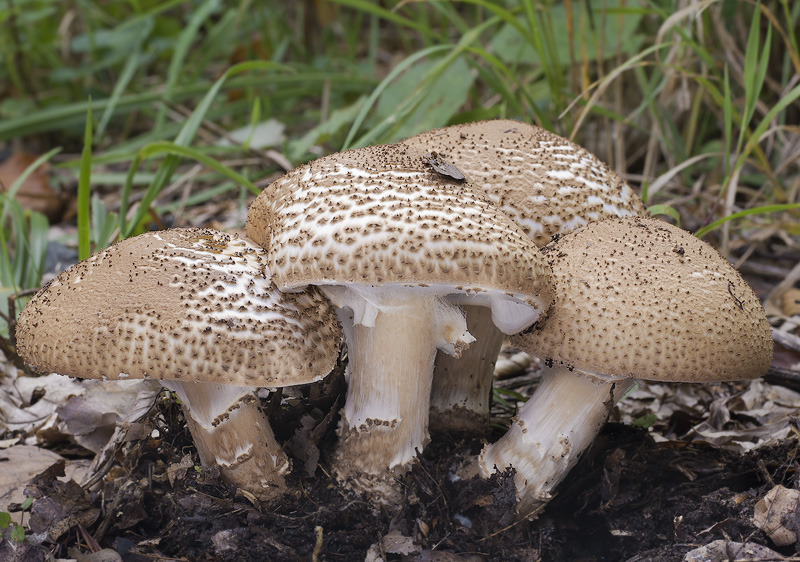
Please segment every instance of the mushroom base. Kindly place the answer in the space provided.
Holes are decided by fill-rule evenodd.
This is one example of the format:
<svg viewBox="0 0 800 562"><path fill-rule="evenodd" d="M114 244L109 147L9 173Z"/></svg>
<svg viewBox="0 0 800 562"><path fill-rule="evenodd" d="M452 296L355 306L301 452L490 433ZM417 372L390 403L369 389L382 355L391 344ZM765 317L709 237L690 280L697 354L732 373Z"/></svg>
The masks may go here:
<svg viewBox="0 0 800 562"><path fill-rule="evenodd" d="M187 425L204 466L217 466L223 479L265 501L277 497L286 490L284 478L290 467L288 459L275 439L266 416L260 409L252 388L204 383L179 383L175 381L162 381L166 386L177 393L181 401Z"/></svg>
<svg viewBox="0 0 800 562"><path fill-rule="evenodd" d="M494 367L505 336L492 322L492 312L490 308L481 306L464 306L468 331L477 339L457 357L440 352L436 356L431 394L430 428L435 432L480 434L488 431Z"/></svg>
<svg viewBox="0 0 800 562"><path fill-rule="evenodd" d="M459 349L471 341L462 313L456 308L431 295L400 299L382 298L380 311L368 326L343 320L348 348L349 376L347 397L339 428L340 442L332 460L335 476L353 490L369 493L375 500L389 504L399 499L400 493L394 478L404 473L428 441L429 398L437 342L445 341Z"/></svg>
<svg viewBox="0 0 800 562"><path fill-rule="evenodd" d="M572 372L563 366L546 373L539 387L520 411L508 432L498 441L485 447L480 456L479 463L481 475L488 478L493 472L512 467L516 470L515 481L518 502L517 510L520 517L535 518L551 498L553 491L573 467L604 425L613 406L635 382L630 379L605 382L599 379Z"/></svg>

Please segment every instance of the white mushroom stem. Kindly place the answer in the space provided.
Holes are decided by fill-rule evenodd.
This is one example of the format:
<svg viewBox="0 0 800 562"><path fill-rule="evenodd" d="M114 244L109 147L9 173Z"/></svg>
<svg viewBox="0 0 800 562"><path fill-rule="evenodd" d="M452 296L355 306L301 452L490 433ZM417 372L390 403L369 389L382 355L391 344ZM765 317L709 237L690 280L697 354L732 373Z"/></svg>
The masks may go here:
<svg viewBox="0 0 800 562"><path fill-rule="evenodd" d="M162 381L163 385L176 393L181 402L187 425L198 451L202 465L207 467L218 466L222 477L239 488L249 491L262 500L272 499L286 490L284 476L289 470L289 461L276 440L265 415L260 409L253 388L221 384Z"/></svg>
<svg viewBox="0 0 800 562"><path fill-rule="evenodd" d="M533 518L550 499L556 486L561 482L595 438L606 421L613 406L634 384L633 379L605 380L571 371L564 367L550 368L535 393L521 409L511 427L500 440L485 447L479 460L481 474L488 478L492 473L512 467L516 470L515 481L518 503L518 515Z"/></svg>
<svg viewBox="0 0 800 562"><path fill-rule="evenodd" d="M505 336L492 322L492 312L490 308L482 306L464 306L467 328L476 339L458 358L442 353L437 354L435 364L431 395L430 427L435 431L481 433L488 427L490 409L494 367Z"/></svg>
<svg viewBox="0 0 800 562"><path fill-rule="evenodd" d="M399 493L393 478L405 472L428 440L429 399L436 347L455 353L474 339L467 331L463 315L457 307L448 304L433 294L417 294L404 289L400 295L388 292L370 293L368 300L347 289L341 291L324 288L334 303L345 307L341 316L348 347L348 392L339 427L340 441L333 460L336 477L355 490L370 493L376 500L388 503L396 501Z"/></svg>

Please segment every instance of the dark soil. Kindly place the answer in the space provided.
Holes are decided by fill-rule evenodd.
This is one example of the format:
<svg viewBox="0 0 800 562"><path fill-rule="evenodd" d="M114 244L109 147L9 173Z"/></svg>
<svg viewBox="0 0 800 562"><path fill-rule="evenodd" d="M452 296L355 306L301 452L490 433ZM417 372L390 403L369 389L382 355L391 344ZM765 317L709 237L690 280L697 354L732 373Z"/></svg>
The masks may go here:
<svg viewBox="0 0 800 562"><path fill-rule="evenodd" d="M57 556L66 558L69 547L84 546L87 534L120 553L126 562L162 560L215 561L310 561L317 545L320 561L361 561L376 542L385 560L450 561L679 561L691 549L718 539L756 542L776 548L750 521L755 501L776 483L791 484L797 477L797 441L791 440L743 456L699 443L655 442L646 431L619 424L609 424L560 488L542 515L536 521L517 521L514 516L514 492L511 474L498 475L489 481L453 479L453 467L466 456L479 452L481 442L436 438L426 449L420 463L404 478L405 502L391 510L374 506L363 498L342 494L328 475L328 458L334 438L340 383L334 380L302 391L303 396L283 396L285 405L275 412L276 400L268 403L278 436L295 456L289 494L274 505L261 505L240 495L206 471L178 470L172 486L165 474L188 454L197 462L188 434L181 425L179 408L171 400L161 401L148 416L147 427L158 427L162 438L131 441L119 447L116 461L97 490L88 491L55 480L58 467L38 477L28 489L36 497L30 521L31 532L50 532L51 539L42 543ZM1 560L42 560L46 549L36 546L23 557L0 551Z"/></svg>

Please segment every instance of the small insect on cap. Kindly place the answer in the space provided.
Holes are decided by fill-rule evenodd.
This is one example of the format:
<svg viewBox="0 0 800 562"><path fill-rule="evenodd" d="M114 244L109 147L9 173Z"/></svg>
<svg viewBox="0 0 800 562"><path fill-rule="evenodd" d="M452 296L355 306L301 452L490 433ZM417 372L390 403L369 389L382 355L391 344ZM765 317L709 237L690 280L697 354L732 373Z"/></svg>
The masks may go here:
<svg viewBox="0 0 800 562"><path fill-rule="evenodd" d="M511 334L531 324L552 300L549 272L536 245L477 190L444 157L398 145L381 145L334 154L293 170L267 187L249 209L248 234L262 240L270 255L269 267L279 288L284 290L307 285L352 285L371 288L391 286L420 289L439 295L459 294L491 308L500 316L511 318L512 309L528 311L501 328Z"/></svg>
<svg viewBox="0 0 800 562"><path fill-rule="evenodd" d="M519 121L501 119L456 125L423 133L405 140L401 143L427 152L430 165L439 172L457 179L464 177L485 192L489 199L520 226L540 247L547 244L556 233L563 233L591 222L617 216L648 215L644 205L628 184L589 151L547 130Z"/></svg>
<svg viewBox="0 0 800 562"><path fill-rule="evenodd" d="M757 378L765 373L771 361L773 345L769 325L760 301L735 269L710 246L685 231L657 219L628 217L594 223L565 235L544 249L553 270L557 296L542 329L512 337L512 344L538 356L587 372L619 378L628 377L676 382L725 381Z"/></svg>
<svg viewBox="0 0 800 562"><path fill-rule="evenodd" d="M192 228L152 232L121 241L64 271L27 304L20 317L16 334L20 356L40 370L85 378L143 378L250 386L282 386L308 383L326 376L335 363L341 334L333 307L315 289L289 294L279 292L269 278L263 249L243 239L213 230Z"/></svg>

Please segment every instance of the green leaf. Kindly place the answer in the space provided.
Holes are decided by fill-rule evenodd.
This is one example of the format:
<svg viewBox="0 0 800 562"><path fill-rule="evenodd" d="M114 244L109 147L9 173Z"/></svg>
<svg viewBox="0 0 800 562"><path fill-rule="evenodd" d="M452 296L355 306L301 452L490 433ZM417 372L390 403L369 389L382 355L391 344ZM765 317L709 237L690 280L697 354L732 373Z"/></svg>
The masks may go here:
<svg viewBox="0 0 800 562"><path fill-rule="evenodd" d="M20 543L24 542L25 538L25 531L24 527L20 525L16 525L11 532L11 539L16 542Z"/></svg>
<svg viewBox="0 0 800 562"><path fill-rule="evenodd" d="M20 506L23 512L29 510L33 503L33 498L29 496L26 496L25 500L24 500Z"/></svg>
<svg viewBox="0 0 800 562"><path fill-rule="evenodd" d="M636 427L646 429L652 426L658 419L657 415L651 413L644 416L638 418L634 420L631 424L632 427Z"/></svg>
<svg viewBox="0 0 800 562"><path fill-rule="evenodd" d="M7 528L11 523L11 516L9 513L5 512L0 512L0 528Z"/></svg>
<svg viewBox="0 0 800 562"><path fill-rule="evenodd" d="M170 100L188 52L194 43L201 25L219 8L219 0L205 0L199 7L195 7L191 12L191 16L175 45L167 74L167 81L165 85L163 97L165 102ZM155 129L160 129L168 108L166 104L162 104L161 108L156 118Z"/></svg>

